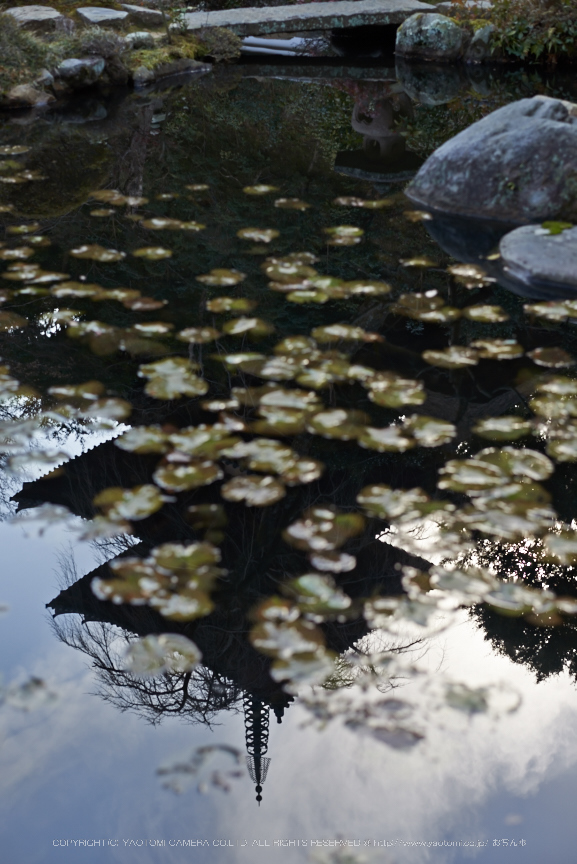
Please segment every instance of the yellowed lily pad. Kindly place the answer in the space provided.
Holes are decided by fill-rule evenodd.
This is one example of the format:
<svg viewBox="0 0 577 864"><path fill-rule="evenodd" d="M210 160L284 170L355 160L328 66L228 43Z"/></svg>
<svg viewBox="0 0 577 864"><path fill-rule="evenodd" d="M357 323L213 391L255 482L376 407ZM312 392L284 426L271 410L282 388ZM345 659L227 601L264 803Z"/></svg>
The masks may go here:
<svg viewBox="0 0 577 864"><path fill-rule="evenodd" d="M150 453L164 453L169 449L168 438L168 434L163 431L161 427L157 426L137 426L115 439L114 444L120 449L141 454Z"/></svg>
<svg viewBox="0 0 577 864"><path fill-rule="evenodd" d="M357 439L364 431L371 419L365 412L335 408L324 410L313 415L307 422L307 428L309 432L328 438L343 440Z"/></svg>
<svg viewBox="0 0 577 864"><path fill-rule="evenodd" d="M520 417L513 415L504 415L499 417L490 417L479 421L473 428L473 432L481 437L494 441L516 440L532 433L532 426L530 422Z"/></svg>
<svg viewBox="0 0 577 864"><path fill-rule="evenodd" d="M470 347L477 351L480 358L485 359L503 360L516 359L524 355L524 350L522 346L514 340L504 339L480 339L472 342Z"/></svg>
<svg viewBox="0 0 577 864"><path fill-rule="evenodd" d="M278 187L272 185L264 184L258 184L250 186L245 186L242 191L246 194L254 196L260 196L270 194L278 191Z"/></svg>
<svg viewBox="0 0 577 864"><path fill-rule="evenodd" d="M208 384L202 379L193 374L195 366L186 358L176 357L171 357L140 366L138 376L149 379L144 390L151 396L158 399L172 399L184 396L198 396L206 394L208 390Z"/></svg>
<svg viewBox="0 0 577 864"><path fill-rule="evenodd" d="M239 283L246 278L246 274L234 269L216 268L207 273L196 277L197 280L204 284L215 287L230 287Z"/></svg>
<svg viewBox="0 0 577 864"><path fill-rule="evenodd" d="M132 252L132 255L136 257L143 258L150 261L157 261L166 259L172 257L172 250L158 246L153 247L142 247L137 249Z"/></svg>
<svg viewBox="0 0 577 864"><path fill-rule="evenodd" d="M124 661L125 670L138 677L143 678L159 677L166 673L183 673L192 671L201 663L202 655L195 643L181 634L168 633L158 635L152 634L131 642L125 654Z"/></svg>
<svg viewBox="0 0 577 864"><path fill-rule="evenodd" d="M126 257L126 253L113 249L107 249L97 244L82 245L71 250L70 253L73 257L95 261L102 263L113 263L121 260Z"/></svg>
<svg viewBox="0 0 577 864"><path fill-rule="evenodd" d="M331 506L314 506L305 511L300 519L294 522L283 531L283 537L287 543L299 549L312 552L331 551L338 549L349 539L359 534L364 530L365 524L364 518L361 513L340 511Z"/></svg>
<svg viewBox="0 0 577 864"><path fill-rule="evenodd" d="M238 231L237 235L240 239L249 240L258 243L268 243L280 236L280 231L274 229L246 228Z"/></svg>
<svg viewBox="0 0 577 864"><path fill-rule="evenodd" d="M467 307L462 310L462 315L468 319L482 323L498 323L503 322L509 319L509 315L498 305L480 304Z"/></svg>
<svg viewBox="0 0 577 864"><path fill-rule="evenodd" d="M272 505L283 498L286 494L285 486L281 481L271 476L251 475L246 475L233 478L221 487L222 497L229 501L245 503L248 507L263 507Z"/></svg>
<svg viewBox="0 0 577 864"><path fill-rule="evenodd" d="M214 313L237 312L241 313L253 311L258 305L257 301L251 300L247 298L235 298L223 296L212 299L206 302L206 309Z"/></svg>
<svg viewBox="0 0 577 864"><path fill-rule="evenodd" d="M440 350L430 350L424 351L422 355L424 360L429 364L443 368L450 369L457 369L470 367L478 364L479 360L479 355L474 349L463 346L454 345Z"/></svg>
<svg viewBox="0 0 577 864"><path fill-rule="evenodd" d="M239 336L247 335L252 338L257 339L265 337L274 331L274 326L268 322L258 318L241 317L229 321L222 325L223 332L228 335Z"/></svg>
<svg viewBox="0 0 577 864"><path fill-rule="evenodd" d="M358 436L358 443L364 448L376 450L380 452L403 452L415 446L415 440L406 434L400 426L390 426L382 428L365 427Z"/></svg>
<svg viewBox="0 0 577 864"><path fill-rule="evenodd" d="M112 487L105 489L94 498L94 504L102 510L109 518L118 519L141 520L158 511L164 504L164 498L156 486L146 484L129 489L125 489L118 487Z"/></svg>
<svg viewBox="0 0 577 864"><path fill-rule="evenodd" d="M215 328L208 326L202 327L189 327L179 332L176 336L177 340L193 344L205 344L214 341L220 337L221 333Z"/></svg>
<svg viewBox="0 0 577 864"><path fill-rule="evenodd" d="M527 353L528 358L529 356L537 365L552 368L563 368L575 365L575 358L561 348L555 347L550 348L538 348Z"/></svg>
<svg viewBox="0 0 577 864"><path fill-rule="evenodd" d="M199 460L184 464L169 464L158 467L153 475L154 481L162 488L170 492L182 492L208 485L222 478L223 474L218 465L211 460Z"/></svg>

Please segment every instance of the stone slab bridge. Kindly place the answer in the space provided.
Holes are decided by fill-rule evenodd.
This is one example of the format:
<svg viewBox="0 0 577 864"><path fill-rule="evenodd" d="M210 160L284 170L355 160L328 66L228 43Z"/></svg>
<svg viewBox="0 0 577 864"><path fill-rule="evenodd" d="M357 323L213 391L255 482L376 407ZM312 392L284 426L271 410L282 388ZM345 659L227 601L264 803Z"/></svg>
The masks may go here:
<svg viewBox="0 0 577 864"><path fill-rule="evenodd" d="M436 12L435 6L418 0L336 0L336 2L315 2L303 4L256 8L251 7L209 12L186 13L183 17L189 31L205 28L227 28L241 36L254 36L285 32L313 31L376 25L399 25L407 18L417 12Z"/></svg>

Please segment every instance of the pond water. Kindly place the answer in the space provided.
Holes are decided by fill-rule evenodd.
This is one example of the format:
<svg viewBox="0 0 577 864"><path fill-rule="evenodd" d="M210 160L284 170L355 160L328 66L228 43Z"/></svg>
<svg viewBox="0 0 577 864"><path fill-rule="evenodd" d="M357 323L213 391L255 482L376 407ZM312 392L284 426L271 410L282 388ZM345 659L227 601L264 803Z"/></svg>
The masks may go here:
<svg viewBox="0 0 577 864"><path fill-rule="evenodd" d="M0 732L2 848L12 862L350 862L574 862L573 803L577 791L577 700L574 487L577 447L574 308L561 291L539 306L539 290L511 282L498 263L498 231L417 211L402 191L427 156L446 139L503 104L540 93L577 101L575 80L564 75L487 69L468 78L456 71L305 65L238 65L153 93L94 95L38 116L14 113L0 117L0 276L0 373L2 678Z"/></svg>

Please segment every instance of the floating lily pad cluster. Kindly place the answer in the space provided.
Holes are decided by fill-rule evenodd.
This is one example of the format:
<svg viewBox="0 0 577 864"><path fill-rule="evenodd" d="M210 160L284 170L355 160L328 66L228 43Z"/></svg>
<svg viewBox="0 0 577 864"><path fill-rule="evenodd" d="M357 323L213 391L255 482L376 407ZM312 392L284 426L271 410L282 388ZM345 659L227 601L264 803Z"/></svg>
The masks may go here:
<svg viewBox="0 0 577 864"><path fill-rule="evenodd" d="M147 605L169 620L188 621L209 614L215 606L210 596L216 580L225 572L220 566L220 550L208 542L185 544L168 543L157 547L148 558L122 557L108 563L115 577L111 579L96 578L91 582L92 590L99 599L109 601L116 604Z"/></svg>
<svg viewBox="0 0 577 864"><path fill-rule="evenodd" d="M106 189L93 193L95 221L117 216L135 224L144 245L122 251L115 241L92 242L97 230L71 248L53 271L38 264L51 242L38 222L13 220L1 245L0 332L16 340L38 331L44 339L65 336L94 363L134 364L132 384L117 393L99 381L71 377L40 392L15 378L8 365L0 367L0 402L15 412L0 424L0 446L12 474L34 466L51 470L69 457L60 447L31 449L42 430L113 429L132 417L134 393L138 393L139 417L114 442L123 453L151 457L149 483L103 488L92 501L97 512L83 536L90 538L136 533L140 522L172 512L203 539L194 543L161 543L144 557L124 555L110 562L111 578L94 580L92 587L99 600L150 608L168 621L188 622L212 613L222 568L220 548L234 519L276 520L279 551L302 564L279 577L275 594L255 603L249 613L251 644L271 660L271 676L291 689L330 680L339 658L327 647L326 624L361 618L372 628L393 629L400 621L427 628L439 613L480 603L536 623L559 623L577 612L576 600L471 563L481 541L518 544L531 538L544 564L577 565L577 530L559 520L551 493L556 465L577 462L577 390L572 353L552 343L549 334L577 319L577 300L526 303L525 319L545 329L527 345L512 321L515 314L486 298L494 281L482 263L444 266L425 254L393 259L404 287L390 285L390 271L358 266L357 247L368 229L344 222L318 229L316 246L331 260L351 255L351 267L334 265L338 276L319 272L318 253L283 253L285 238L274 220L308 220L309 203L270 184L258 183L243 188L243 201L258 206L252 222L228 238L237 252L215 265L203 263L186 275L190 309L177 319L166 300L143 295L139 288L114 286L114 267L160 275L178 262L178 250L151 243L154 232L210 245L205 222L141 211L151 200ZM403 542L410 532L432 531L435 549L445 563L426 569L404 566L400 572L403 594L356 598L343 585L356 574L359 536ZM429 449L438 471L437 488L401 487L360 479L349 507L338 507L320 493L335 463L342 473L354 453L377 472L396 461L418 466ZM194 643L173 633L136 640L126 657L126 669L141 677L194 670L202 660ZM483 359L507 364L523 397L504 413L479 399L473 421L466 417L463 392L489 366ZM419 742L420 733L403 725L406 708L400 699L381 708L396 720L383 725L367 706L347 719L348 726L370 728L374 737L405 749ZM0 183L13 184L42 179L17 159L23 148L0 148ZM447 705L470 714L487 710L488 691L452 686L445 693ZM388 211L397 200L340 196L332 205L364 211ZM347 660L362 680L391 667L389 654ZM204 201L210 186L200 181L154 199ZM427 336L410 350L394 343L398 329ZM431 218L425 211L406 211L415 223ZM445 420L443 398L460 404ZM199 422L198 411L216 415L215 422ZM366 212L362 218L381 220L388 214ZM86 312L87 301L102 310L93 316ZM259 254L260 272L247 258ZM270 307L282 310L268 321ZM188 407L195 420L182 420Z"/></svg>

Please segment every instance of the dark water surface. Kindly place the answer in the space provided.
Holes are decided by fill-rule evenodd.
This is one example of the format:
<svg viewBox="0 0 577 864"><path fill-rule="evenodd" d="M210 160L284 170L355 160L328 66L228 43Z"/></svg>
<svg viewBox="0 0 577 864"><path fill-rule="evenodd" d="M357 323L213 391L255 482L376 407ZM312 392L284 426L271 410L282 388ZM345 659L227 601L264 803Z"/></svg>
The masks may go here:
<svg viewBox="0 0 577 864"><path fill-rule="evenodd" d="M346 862L573 862L577 750L575 533L574 517L577 397L573 307L523 309L541 294L504 278L496 252L499 231L416 212L402 190L428 155L448 138L504 103L538 93L577 100L573 78L518 71L319 66L262 66L252 63L207 74L178 89L106 97L102 93L38 116L11 114L0 117L1 327L0 413L2 581L2 696L0 707L0 847L8 862Z"/></svg>

